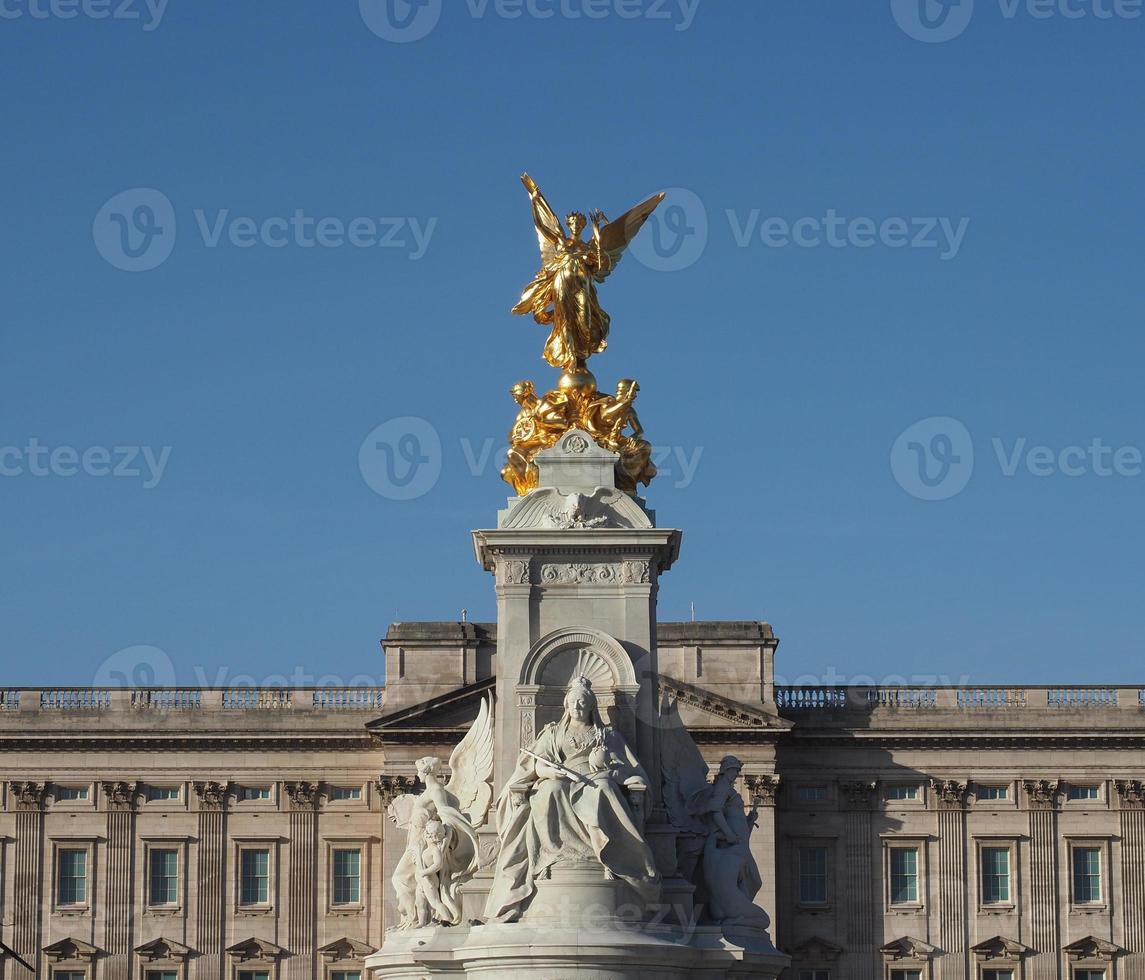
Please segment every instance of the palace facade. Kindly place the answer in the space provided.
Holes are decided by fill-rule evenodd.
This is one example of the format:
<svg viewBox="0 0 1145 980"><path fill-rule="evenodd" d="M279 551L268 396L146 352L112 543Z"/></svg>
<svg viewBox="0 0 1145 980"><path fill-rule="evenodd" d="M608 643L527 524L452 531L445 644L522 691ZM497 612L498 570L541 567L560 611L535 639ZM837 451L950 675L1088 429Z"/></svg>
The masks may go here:
<svg viewBox="0 0 1145 980"><path fill-rule="evenodd" d="M429 753L447 758L496 680L497 627L472 623L393 624L384 642L388 684L382 689L12 689L0 691L0 978L9 980L357 980L394 916L388 883L405 841L385 815L389 802L415 786L414 760ZM751 844L766 881L757 902L772 914L775 943L792 957L791 980L1143 980L1145 971L1145 688L875 688L775 687L773 666L778 640L763 622L658 623L659 697L674 704L711 765L730 752L744 761L743 796L759 816Z"/></svg>

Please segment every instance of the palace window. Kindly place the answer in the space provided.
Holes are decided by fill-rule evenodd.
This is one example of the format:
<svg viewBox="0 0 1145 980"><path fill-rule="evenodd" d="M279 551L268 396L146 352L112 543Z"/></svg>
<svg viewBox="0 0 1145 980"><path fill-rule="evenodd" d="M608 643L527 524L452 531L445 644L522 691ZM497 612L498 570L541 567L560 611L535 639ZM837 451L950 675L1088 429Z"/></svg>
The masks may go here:
<svg viewBox="0 0 1145 980"><path fill-rule="evenodd" d="M1076 785L1070 784L1067 789L1068 799L1072 801L1100 800L1100 787L1096 785Z"/></svg>
<svg viewBox="0 0 1145 980"><path fill-rule="evenodd" d="M1011 900L1010 862L1011 852L1008 847L988 846L981 849L981 883L982 905L1008 904Z"/></svg>
<svg viewBox="0 0 1145 980"><path fill-rule="evenodd" d="M827 787L820 785L806 785L797 787L797 800L802 803L821 802L827 800Z"/></svg>
<svg viewBox="0 0 1145 980"><path fill-rule="evenodd" d="M1073 974L1074 980L1105 980L1106 974L1104 970L1096 969L1076 969Z"/></svg>
<svg viewBox="0 0 1145 980"><path fill-rule="evenodd" d="M916 785L898 785L887 787L885 797L888 801L913 801L919 799L919 787Z"/></svg>
<svg viewBox="0 0 1145 980"><path fill-rule="evenodd" d="M87 787L62 787L55 787L55 799L58 801L80 801L89 799L89 791Z"/></svg>
<svg viewBox="0 0 1145 980"><path fill-rule="evenodd" d="M922 980L922 971L918 969L895 969L890 971L890 976L891 980Z"/></svg>
<svg viewBox="0 0 1145 980"><path fill-rule="evenodd" d="M828 900L827 869L827 848L822 846L805 846L798 849L799 871L799 901L801 905L826 905Z"/></svg>
<svg viewBox="0 0 1145 980"><path fill-rule="evenodd" d="M52 971L52 980L85 980L85 973L81 971L64 970L66 971Z"/></svg>
<svg viewBox="0 0 1145 980"><path fill-rule="evenodd" d="M153 906L174 906L179 904L178 890L179 892L178 877L179 854L177 850L170 848L154 848L149 850L149 904Z"/></svg>
<svg viewBox="0 0 1145 980"><path fill-rule="evenodd" d="M270 974L268 970L240 970L237 974L238 980L269 980Z"/></svg>
<svg viewBox="0 0 1145 980"><path fill-rule="evenodd" d="M244 848L240 853L240 893L239 904L243 906L269 905L270 850L262 848Z"/></svg>
<svg viewBox="0 0 1145 980"><path fill-rule="evenodd" d="M889 866L890 904L895 905L919 903L919 850L914 847L892 847L889 853Z"/></svg>
<svg viewBox="0 0 1145 980"><path fill-rule="evenodd" d="M798 974L798 980L830 980L830 972L826 969L801 969Z"/></svg>
<svg viewBox="0 0 1145 980"><path fill-rule="evenodd" d="M976 798L980 801L1003 801L1009 799L1009 787L1002 785L981 785L976 788Z"/></svg>
<svg viewBox="0 0 1145 980"><path fill-rule="evenodd" d="M180 792L178 787L168 786L148 786L146 792L146 797L149 802L178 800L180 796Z"/></svg>
<svg viewBox="0 0 1145 980"><path fill-rule="evenodd" d="M88 853L87 849L69 848L61 848L57 853L57 905L62 906L82 906L87 904L87 865Z"/></svg>
<svg viewBox="0 0 1145 980"><path fill-rule="evenodd" d="M171 970L149 970L146 974L147 980L179 980L177 971Z"/></svg>
<svg viewBox="0 0 1145 980"><path fill-rule="evenodd" d="M271 797L271 791L269 787L244 787L240 787L238 798L243 801L264 800L269 800Z"/></svg>
<svg viewBox="0 0 1145 980"><path fill-rule="evenodd" d="M362 792L361 787L336 787L332 790L331 799L335 801L361 800L362 796Z"/></svg>
<svg viewBox="0 0 1145 980"><path fill-rule="evenodd" d="M358 905L361 901L361 852L357 849L335 849L332 853L333 885L333 905Z"/></svg>
<svg viewBox="0 0 1145 980"><path fill-rule="evenodd" d="M330 975L330 980L361 980L361 972L357 970L350 970L348 971L333 971Z"/></svg>
<svg viewBox="0 0 1145 980"><path fill-rule="evenodd" d="M1076 905L1097 904L1103 901L1102 873L1102 856L1100 847L1086 846L1073 847L1072 856L1073 900Z"/></svg>
<svg viewBox="0 0 1145 980"><path fill-rule="evenodd" d="M1014 980L1014 972L1010 969L984 969L982 972L982 980Z"/></svg>

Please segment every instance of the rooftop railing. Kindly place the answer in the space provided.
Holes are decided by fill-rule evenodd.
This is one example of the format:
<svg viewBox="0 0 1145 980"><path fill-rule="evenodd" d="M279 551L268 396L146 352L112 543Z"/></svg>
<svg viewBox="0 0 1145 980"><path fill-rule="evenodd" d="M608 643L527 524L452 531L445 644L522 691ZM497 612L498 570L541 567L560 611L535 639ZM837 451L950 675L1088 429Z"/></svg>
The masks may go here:
<svg viewBox="0 0 1145 980"><path fill-rule="evenodd" d="M172 687L168 688L99 688L53 687L49 688L0 688L0 712L97 712L124 711L154 712L241 711L288 711L305 710L327 712L377 711L383 707L384 687L218 688Z"/></svg>
<svg viewBox="0 0 1145 980"><path fill-rule="evenodd" d="M1145 687L1084 686L1080 687L1042 686L1023 687L1005 686L966 686L962 687L924 686L809 686L776 686L775 691L776 706L783 712L844 711L883 709L918 711L954 709L971 712L980 710L1003 711L1039 708L1059 710L1145 710Z"/></svg>

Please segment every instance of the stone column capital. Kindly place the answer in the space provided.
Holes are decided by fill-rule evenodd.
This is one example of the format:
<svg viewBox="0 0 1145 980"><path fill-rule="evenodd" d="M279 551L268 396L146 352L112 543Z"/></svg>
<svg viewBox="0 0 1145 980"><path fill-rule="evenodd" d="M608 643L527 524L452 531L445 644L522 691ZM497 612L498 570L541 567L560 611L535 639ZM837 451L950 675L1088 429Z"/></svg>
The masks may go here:
<svg viewBox="0 0 1145 980"><path fill-rule="evenodd" d="M1030 809L1039 810L1057 810L1061 801L1061 780L1053 780L1041 779L1039 780L1024 780L1023 784Z"/></svg>
<svg viewBox="0 0 1145 980"><path fill-rule="evenodd" d="M34 781L13 781L8 784L13 809L17 811L38 811L43 809L47 787L47 783Z"/></svg>
<svg viewBox="0 0 1145 980"><path fill-rule="evenodd" d="M284 789L291 808L295 810L318 810L322 794L319 784L307 781L289 781L284 784Z"/></svg>
<svg viewBox="0 0 1145 980"><path fill-rule="evenodd" d="M748 791L752 805L756 807L761 806L772 807L776 806L780 780L778 776L771 774L744 774L743 779L745 787Z"/></svg>
<svg viewBox="0 0 1145 980"><path fill-rule="evenodd" d="M134 811L140 792L140 785L138 781L102 781L100 785L103 798L108 811Z"/></svg>
<svg viewBox="0 0 1145 980"><path fill-rule="evenodd" d="M969 795L969 783L955 779L948 779L944 780L934 779L931 784L939 810L961 810L966 808Z"/></svg>
<svg viewBox="0 0 1145 980"><path fill-rule="evenodd" d="M417 780L415 776L407 775L390 775L384 774L379 776L375 784L378 791L381 804L388 807L398 796L416 792Z"/></svg>
<svg viewBox="0 0 1145 980"><path fill-rule="evenodd" d="M200 810L223 810L227 806L230 784L226 781L197 781L192 784L198 798Z"/></svg>
<svg viewBox="0 0 1145 980"><path fill-rule="evenodd" d="M877 802L878 783L874 780L854 780L850 781L840 781L839 786L841 799L846 810L873 810Z"/></svg>
<svg viewBox="0 0 1145 980"><path fill-rule="evenodd" d="M1117 779L1114 784L1120 799L1122 809L1145 809L1145 782L1136 779L1132 780Z"/></svg>

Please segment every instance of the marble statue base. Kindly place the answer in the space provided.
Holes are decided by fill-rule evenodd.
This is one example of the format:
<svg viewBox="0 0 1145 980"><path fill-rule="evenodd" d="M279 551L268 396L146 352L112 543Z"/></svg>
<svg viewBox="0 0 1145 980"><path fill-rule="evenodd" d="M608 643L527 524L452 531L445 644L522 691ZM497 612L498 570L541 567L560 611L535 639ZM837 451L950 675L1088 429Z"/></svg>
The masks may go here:
<svg viewBox="0 0 1145 980"><path fill-rule="evenodd" d="M600 925L583 928L521 923L431 928L390 933L381 950L364 961L370 980L427 980L438 977L513 980L672 980L748 980L777 978L790 961L774 949L765 933L742 937L746 945L728 940L719 927L697 927L689 932L651 925L630 928Z"/></svg>

